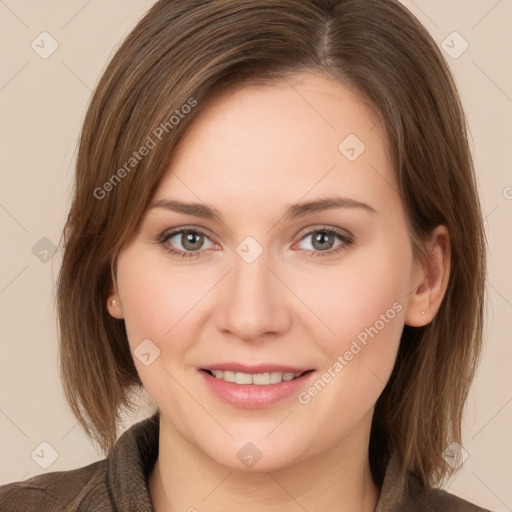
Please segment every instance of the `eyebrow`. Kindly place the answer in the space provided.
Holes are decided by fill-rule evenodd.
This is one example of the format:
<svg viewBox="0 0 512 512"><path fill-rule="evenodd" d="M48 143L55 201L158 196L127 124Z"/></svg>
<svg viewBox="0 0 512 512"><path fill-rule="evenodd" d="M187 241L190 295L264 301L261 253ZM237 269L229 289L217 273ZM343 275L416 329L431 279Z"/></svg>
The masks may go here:
<svg viewBox="0 0 512 512"><path fill-rule="evenodd" d="M358 208L373 214L378 213L376 209L365 203L353 199L335 196L331 196L307 202L288 205L285 211L283 218L285 220L293 219L320 212L332 209L343 208L353 209ZM173 199L164 198L157 201L150 206L150 209L162 208L167 210L190 215L206 219L213 219L217 218L224 222L222 215L214 208L205 204L197 203L188 203Z"/></svg>

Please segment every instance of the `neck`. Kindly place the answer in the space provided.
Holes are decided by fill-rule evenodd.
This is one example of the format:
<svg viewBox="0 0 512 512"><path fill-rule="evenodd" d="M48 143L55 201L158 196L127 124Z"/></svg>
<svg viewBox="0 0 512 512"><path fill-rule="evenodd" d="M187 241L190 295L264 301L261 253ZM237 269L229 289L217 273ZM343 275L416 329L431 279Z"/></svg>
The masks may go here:
<svg viewBox="0 0 512 512"><path fill-rule="evenodd" d="M286 469L270 472L240 472L218 464L183 438L171 425L161 421L159 452L157 461L149 476L149 491L155 512L200 511L217 512L229 510L252 512L264 510L270 512L294 512L301 510L335 512L374 512L379 498L379 491L371 476L367 448L362 451L360 442L355 444L353 438L332 447L329 451L300 461Z"/></svg>

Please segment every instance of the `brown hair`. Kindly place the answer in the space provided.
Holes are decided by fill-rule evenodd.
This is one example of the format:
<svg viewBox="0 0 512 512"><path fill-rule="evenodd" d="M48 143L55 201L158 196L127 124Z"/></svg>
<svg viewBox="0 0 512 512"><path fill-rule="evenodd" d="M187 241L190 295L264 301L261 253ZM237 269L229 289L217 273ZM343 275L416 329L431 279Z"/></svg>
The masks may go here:
<svg viewBox="0 0 512 512"><path fill-rule="evenodd" d="M61 240L65 245L57 292L61 374L66 400L88 435L107 453L116 440L120 409L130 405L129 392L142 386L130 352L124 321L111 318L105 305L111 288L117 254L135 231L166 169L175 146L192 121L218 93L250 83L278 83L300 71L322 72L359 90L378 110L385 129L415 256L427 261L424 243L437 225L447 225L451 238L451 271L447 291L436 317L424 328L404 327L397 360L390 379L376 404L370 440L370 462L375 481L380 484L391 453L397 453L404 483L407 470L416 474L427 488L439 482L451 472L441 453L453 441L461 443L461 425L463 409L481 350L484 307L486 240L463 112L453 78L437 46L423 26L397 0L160 0L149 10L114 55L95 90L85 118L79 146L73 202ZM142 157L139 148L151 145L150 138L155 146Z"/></svg>

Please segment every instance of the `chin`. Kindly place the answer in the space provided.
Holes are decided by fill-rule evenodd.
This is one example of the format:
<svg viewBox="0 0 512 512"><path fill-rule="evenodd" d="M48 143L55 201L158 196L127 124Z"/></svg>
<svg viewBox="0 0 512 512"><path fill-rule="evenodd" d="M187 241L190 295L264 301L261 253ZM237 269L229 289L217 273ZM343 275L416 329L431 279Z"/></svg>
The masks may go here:
<svg viewBox="0 0 512 512"><path fill-rule="evenodd" d="M212 446L208 446L203 450L205 454L217 463L231 470L239 472L254 473L273 472L285 469L299 462L300 458L299 450L297 450L298 443L292 439L288 438L288 444L284 446L282 442L273 442L265 437L268 433L257 436L250 436L236 437L227 444L217 443L213 452Z"/></svg>

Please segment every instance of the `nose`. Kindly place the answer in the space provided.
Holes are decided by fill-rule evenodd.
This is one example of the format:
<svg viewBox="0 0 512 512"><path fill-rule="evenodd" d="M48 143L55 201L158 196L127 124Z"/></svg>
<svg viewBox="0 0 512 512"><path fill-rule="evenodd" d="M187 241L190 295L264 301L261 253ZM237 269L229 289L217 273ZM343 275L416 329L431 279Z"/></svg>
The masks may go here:
<svg viewBox="0 0 512 512"><path fill-rule="evenodd" d="M247 262L236 253L233 268L223 280L221 287L221 295L216 303L216 327L225 334L228 333L241 341L254 342L268 340L269 336L278 337L286 332L291 327L292 311L292 294L271 266L265 250L252 264Z"/></svg>

